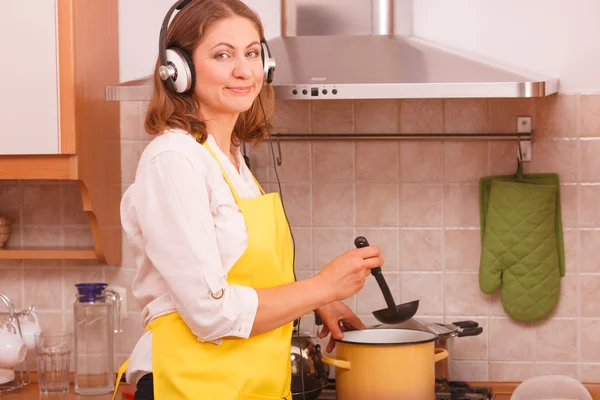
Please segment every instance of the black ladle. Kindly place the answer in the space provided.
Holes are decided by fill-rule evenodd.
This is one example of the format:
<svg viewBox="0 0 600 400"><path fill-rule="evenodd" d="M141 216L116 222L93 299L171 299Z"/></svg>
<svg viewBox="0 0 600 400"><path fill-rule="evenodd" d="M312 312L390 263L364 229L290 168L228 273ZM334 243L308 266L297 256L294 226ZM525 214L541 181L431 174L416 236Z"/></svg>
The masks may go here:
<svg viewBox="0 0 600 400"><path fill-rule="evenodd" d="M371 268L371 273L375 278L381 290L388 307L384 309L378 310L373 312L374 317L379 321L385 324L399 324L412 318L417 312L419 304L419 300L409 302L397 305L395 303L392 295L382 272L381 267ZM361 248L369 246L367 239L364 236L360 236L355 239L354 243L357 248Z"/></svg>

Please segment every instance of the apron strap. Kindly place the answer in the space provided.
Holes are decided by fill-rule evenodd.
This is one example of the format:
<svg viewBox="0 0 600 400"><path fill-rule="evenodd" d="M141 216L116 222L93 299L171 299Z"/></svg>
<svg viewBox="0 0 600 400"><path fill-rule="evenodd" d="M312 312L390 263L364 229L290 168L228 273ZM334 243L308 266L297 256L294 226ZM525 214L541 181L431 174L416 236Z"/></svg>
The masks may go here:
<svg viewBox="0 0 600 400"><path fill-rule="evenodd" d="M232 183L230 179L216 155L206 141L203 144L215 160L218 163L224 177L233 194L235 200L239 205L238 201L240 198ZM262 195L266 194L263 189L259 183L254 176L254 174L250 171L251 176L258 187Z"/></svg>
<svg viewBox="0 0 600 400"><path fill-rule="evenodd" d="M164 320L171 320L177 318L179 314L175 312L173 313L167 314L161 317L156 318L146 326L146 331L150 331L158 325ZM117 378L113 395L112 400L115 400L119 385L123 376L126 371L128 367L129 359L127 359L121 366L118 371Z"/></svg>
<svg viewBox="0 0 600 400"><path fill-rule="evenodd" d="M127 369L129 361L129 359L127 359L118 370L117 378L113 395L112 400L115 400L120 381L121 381L123 375Z"/></svg>
<svg viewBox="0 0 600 400"><path fill-rule="evenodd" d="M256 179L253 173L250 170L250 173L254 181L258 187L262 195L264 195L266 194L259 182Z"/></svg>
<svg viewBox="0 0 600 400"><path fill-rule="evenodd" d="M217 162L222 172L223 176L231 190L233 195L236 202L237 203L240 198L238 194L228 176L215 154L208 144L205 142L202 144L205 146L212 156Z"/></svg>

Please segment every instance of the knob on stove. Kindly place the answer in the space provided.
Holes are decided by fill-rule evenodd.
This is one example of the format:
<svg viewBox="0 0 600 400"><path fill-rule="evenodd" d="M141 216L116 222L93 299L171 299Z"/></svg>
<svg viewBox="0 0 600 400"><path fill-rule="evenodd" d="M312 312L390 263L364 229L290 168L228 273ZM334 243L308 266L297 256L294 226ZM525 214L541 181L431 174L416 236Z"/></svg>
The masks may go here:
<svg viewBox="0 0 600 400"><path fill-rule="evenodd" d="M458 381L448 381L444 379L440 380L436 380L436 400L472 400L476 399L483 400L488 400L492 398L492 393L490 388L484 387L470 387L466 382Z"/></svg>

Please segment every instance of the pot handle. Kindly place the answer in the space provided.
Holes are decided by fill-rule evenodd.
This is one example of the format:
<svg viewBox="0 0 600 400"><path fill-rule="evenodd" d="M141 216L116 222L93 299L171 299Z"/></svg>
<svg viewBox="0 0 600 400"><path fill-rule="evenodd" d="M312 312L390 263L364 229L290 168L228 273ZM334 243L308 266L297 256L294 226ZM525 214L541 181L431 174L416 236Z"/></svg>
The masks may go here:
<svg viewBox="0 0 600 400"><path fill-rule="evenodd" d="M322 357L322 361L325 363L336 367L345 369L350 370L351 366L350 362L349 361L341 360L331 357L324 355Z"/></svg>
<svg viewBox="0 0 600 400"><path fill-rule="evenodd" d="M435 348L434 351L434 363L436 363L447 358L448 358L449 354L447 350L440 348Z"/></svg>

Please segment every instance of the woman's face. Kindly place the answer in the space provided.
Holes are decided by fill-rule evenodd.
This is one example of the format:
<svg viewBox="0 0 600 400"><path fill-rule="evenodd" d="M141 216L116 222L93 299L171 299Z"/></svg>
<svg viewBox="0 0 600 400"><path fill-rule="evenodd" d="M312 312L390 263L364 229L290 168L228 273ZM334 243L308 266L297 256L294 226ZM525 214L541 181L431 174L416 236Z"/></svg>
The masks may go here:
<svg viewBox="0 0 600 400"><path fill-rule="evenodd" d="M259 34L253 22L245 18L239 17L231 17L216 22L211 27L193 53L193 62L195 67L196 81L194 92L199 100L202 117L206 119L215 118L224 114L238 114L249 109L262 88L263 82L263 67L261 59L261 47Z"/></svg>

